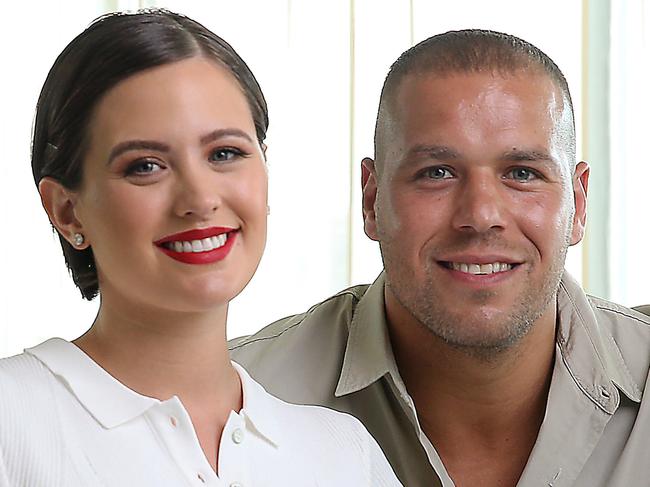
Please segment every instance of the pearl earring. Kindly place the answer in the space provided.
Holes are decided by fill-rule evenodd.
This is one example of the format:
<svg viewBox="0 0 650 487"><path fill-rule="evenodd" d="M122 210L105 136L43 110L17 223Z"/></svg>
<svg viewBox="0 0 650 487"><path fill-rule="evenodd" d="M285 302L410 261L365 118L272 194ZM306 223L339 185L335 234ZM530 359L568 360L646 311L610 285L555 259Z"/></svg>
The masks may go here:
<svg viewBox="0 0 650 487"><path fill-rule="evenodd" d="M80 246L84 243L85 240L83 234L79 233L75 233L73 237L75 246L79 247Z"/></svg>

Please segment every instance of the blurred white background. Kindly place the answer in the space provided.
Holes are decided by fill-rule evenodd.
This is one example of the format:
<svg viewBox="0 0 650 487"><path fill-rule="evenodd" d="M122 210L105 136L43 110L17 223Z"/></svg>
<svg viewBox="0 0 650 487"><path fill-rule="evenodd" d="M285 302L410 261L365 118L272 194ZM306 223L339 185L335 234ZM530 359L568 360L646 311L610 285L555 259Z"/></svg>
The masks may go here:
<svg viewBox="0 0 650 487"><path fill-rule="evenodd" d="M578 156L592 163L588 240L570 251L567 267L591 292L632 306L650 301L650 288L645 277L650 271L646 250L650 237L650 199L644 186L650 178L650 165L643 144L646 129L650 11L649 0L551 0L523 2L519 0L458 0L451 2L424 0L248 0L230 1L44 0L8 3L4 8L0 43L4 65L0 83L3 159L0 169L4 188L0 191L2 276L0 280L0 356L14 354L54 335L73 340L91 325L99 302L84 302L67 274L59 245L51 230L31 176L29 146L35 103L49 68L64 46L96 17L108 11L159 5L190 16L226 39L248 63L261 85L269 104L271 124L267 139L270 174L270 201L269 238L265 256L253 281L231 306L228 335L232 337L253 332L273 320L296 313L349 285L373 281L382 267L377 246L362 234L359 161L372 153L372 134L380 89L389 66L403 50L431 35L452 29L479 27L509 32L534 43L553 58L566 75L573 94L578 124Z"/></svg>

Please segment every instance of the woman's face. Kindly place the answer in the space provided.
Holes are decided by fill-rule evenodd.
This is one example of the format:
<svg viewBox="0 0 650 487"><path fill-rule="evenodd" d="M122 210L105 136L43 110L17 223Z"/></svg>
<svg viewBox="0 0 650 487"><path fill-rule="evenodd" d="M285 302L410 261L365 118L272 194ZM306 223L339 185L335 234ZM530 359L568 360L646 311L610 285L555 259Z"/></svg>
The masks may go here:
<svg viewBox="0 0 650 487"><path fill-rule="evenodd" d="M84 178L74 206L74 213L95 256L103 305L110 300L127 304L190 312L223 306L243 289L257 268L266 241L267 177L263 151L258 142L252 117L245 97L232 75L212 61L197 57L143 71L120 82L100 99L89 125L89 147L84 163Z"/></svg>

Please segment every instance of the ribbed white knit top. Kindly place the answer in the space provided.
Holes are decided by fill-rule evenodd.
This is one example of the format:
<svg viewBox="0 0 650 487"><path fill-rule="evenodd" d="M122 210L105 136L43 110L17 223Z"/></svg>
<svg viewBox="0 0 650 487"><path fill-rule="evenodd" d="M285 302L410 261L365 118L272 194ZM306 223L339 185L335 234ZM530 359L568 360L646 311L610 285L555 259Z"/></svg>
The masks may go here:
<svg viewBox="0 0 650 487"><path fill-rule="evenodd" d="M0 360L0 486L22 487L93 486L115 487L214 486L240 487L307 486L400 486L376 443L356 419L321 407L291 405L271 396L239 366L234 364L242 380L244 408L230 414L221 439L217 475L211 468L200 446L189 416L177 396L163 401L140 395L117 381L74 345L62 339L52 339L15 357Z"/></svg>

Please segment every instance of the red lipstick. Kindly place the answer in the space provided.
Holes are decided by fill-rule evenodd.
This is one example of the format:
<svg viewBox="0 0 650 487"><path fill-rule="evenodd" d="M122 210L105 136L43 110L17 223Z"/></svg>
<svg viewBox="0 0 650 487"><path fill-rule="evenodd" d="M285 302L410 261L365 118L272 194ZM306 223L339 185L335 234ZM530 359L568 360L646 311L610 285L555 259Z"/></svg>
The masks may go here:
<svg viewBox="0 0 650 487"><path fill-rule="evenodd" d="M173 259L183 263L192 264L208 264L220 261L226 258L235 242L238 231L237 229L225 227L212 227L204 229L198 229L182 232L164 237L154 243L161 251ZM176 252L171 245L164 245L173 242L186 242L220 236L225 236L226 240L222 246L208 251L192 252Z"/></svg>

